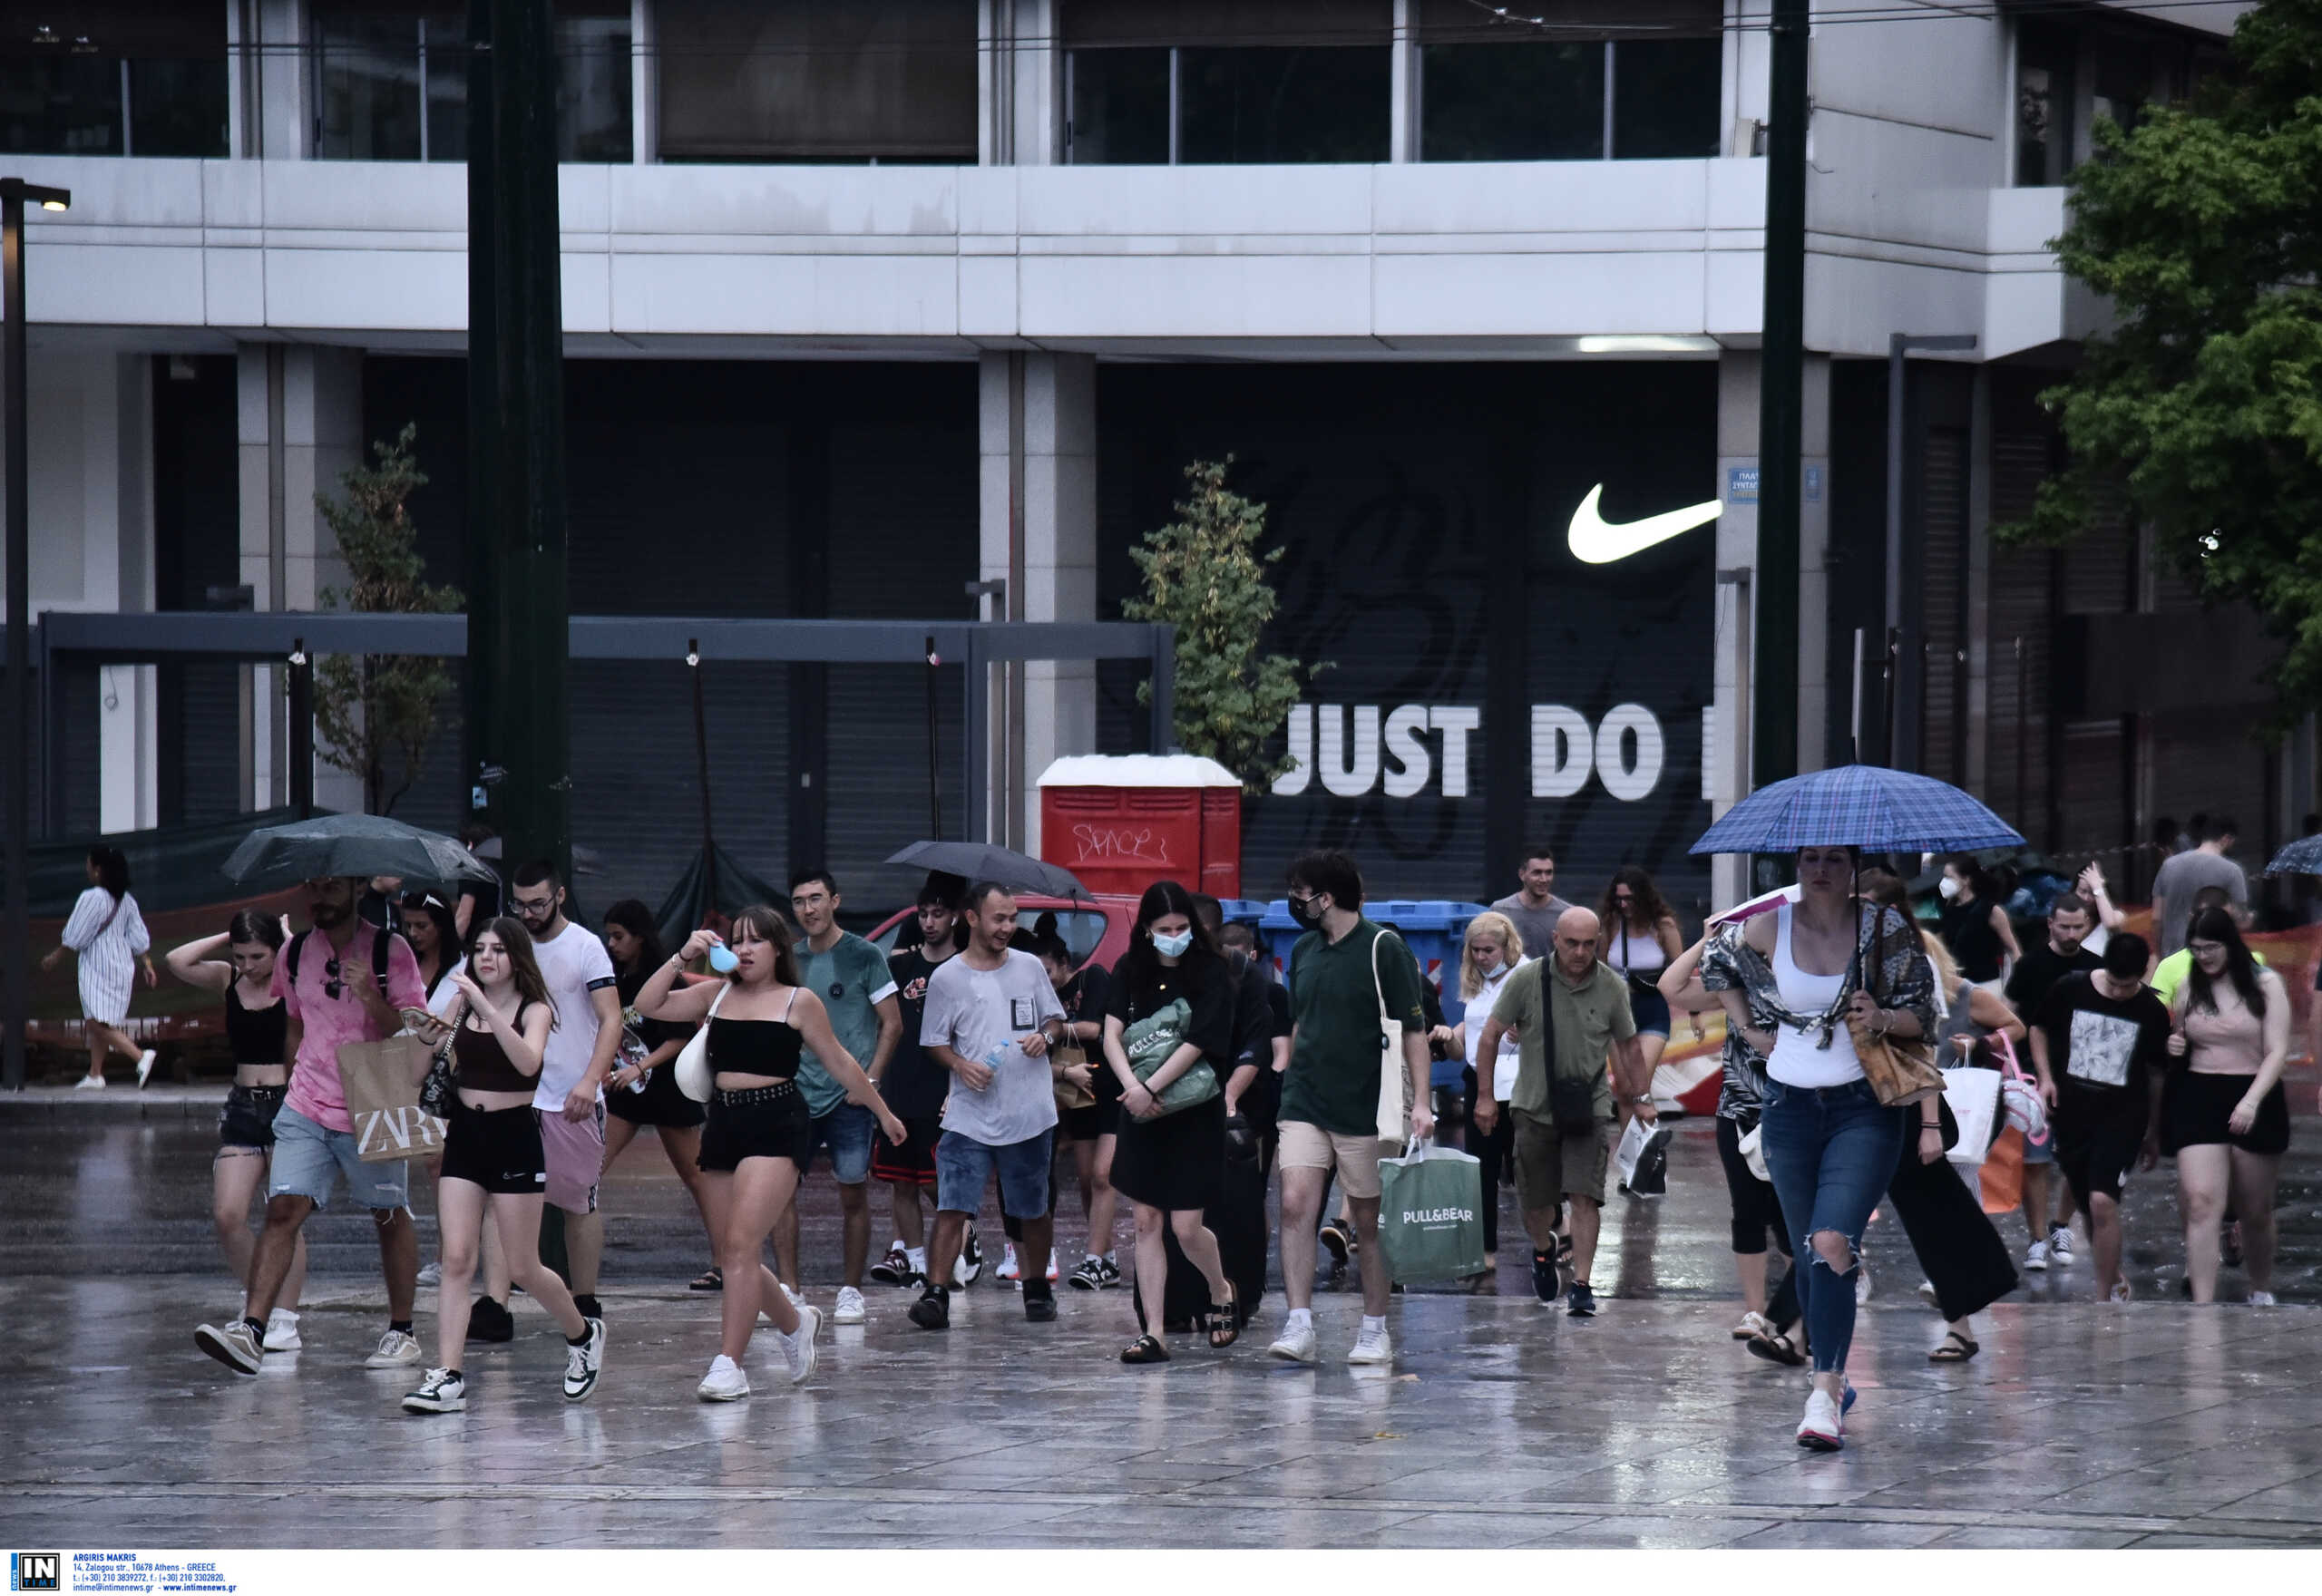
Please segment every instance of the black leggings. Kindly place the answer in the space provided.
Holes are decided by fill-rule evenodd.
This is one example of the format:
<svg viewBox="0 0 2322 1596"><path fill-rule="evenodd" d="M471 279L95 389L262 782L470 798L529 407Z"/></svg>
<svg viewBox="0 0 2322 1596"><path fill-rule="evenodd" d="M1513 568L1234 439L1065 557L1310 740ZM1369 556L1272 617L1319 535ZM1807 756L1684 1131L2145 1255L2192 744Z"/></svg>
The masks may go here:
<svg viewBox="0 0 2322 1596"><path fill-rule="evenodd" d="M1787 1231L1774 1186L1755 1177L1739 1149L1741 1129L1735 1121L1720 1115L1716 1121L1716 1143L1728 1183L1732 1210L1732 1251L1738 1256L1764 1255L1770 1233L1786 1266L1769 1299L1766 1317L1778 1328L1790 1326L1801 1319Z"/></svg>
<svg viewBox="0 0 2322 1596"><path fill-rule="evenodd" d="M1473 1127L1478 1092L1477 1072L1471 1067L1463 1069L1466 1150L1480 1161L1484 1248L1488 1252L1498 1252L1499 1191L1502 1171L1512 1173L1513 1119L1507 1105L1503 1104L1491 1134L1478 1136Z"/></svg>

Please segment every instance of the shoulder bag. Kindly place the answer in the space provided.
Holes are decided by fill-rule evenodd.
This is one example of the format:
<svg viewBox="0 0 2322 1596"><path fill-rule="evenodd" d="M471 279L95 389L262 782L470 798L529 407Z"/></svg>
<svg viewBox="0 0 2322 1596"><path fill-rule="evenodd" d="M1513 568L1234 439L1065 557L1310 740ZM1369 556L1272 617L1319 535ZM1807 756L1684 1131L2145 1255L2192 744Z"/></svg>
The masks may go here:
<svg viewBox="0 0 2322 1596"><path fill-rule="evenodd" d="M1935 1063L1933 1045L1927 1038L1908 1038L1876 1032L1857 1017L1849 1005L1844 1016L1863 1073L1881 1105L1898 1107L1917 1104L1928 1096L1941 1096L1946 1080ZM1882 927L1865 943L1859 944L1855 963L1864 977L1861 988L1877 999L1877 960L1866 956L1866 948L1874 952L1885 939ZM1849 995L1843 984L1839 1002L1848 1003Z"/></svg>
<svg viewBox="0 0 2322 1596"><path fill-rule="evenodd" d="M715 1018L725 996L731 990L730 983L715 997L702 1025L687 1043L675 1062L674 1075L680 1091L692 1101L705 1104L711 1097L713 1077L708 1056L709 1022Z"/></svg>
<svg viewBox="0 0 2322 1596"><path fill-rule="evenodd" d="M1408 1075L1402 1056L1403 1031L1401 1022L1388 1011L1379 965L1380 946L1393 934L1381 930L1375 936L1370 951L1380 1036L1381 1084L1376 1109L1376 1134L1381 1141L1402 1143L1408 1140L1410 1109Z"/></svg>
<svg viewBox="0 0 2322 1596"><path fill-rule="evenodd" d="M419 1092L419 1105L426 1113L440 1120L447 1120L454 1101L453 1082L453 1064L457 1038L467 1015L468 1006L463 997L454 1007L449 1017L450 1028L434 1052Z"/></svg>

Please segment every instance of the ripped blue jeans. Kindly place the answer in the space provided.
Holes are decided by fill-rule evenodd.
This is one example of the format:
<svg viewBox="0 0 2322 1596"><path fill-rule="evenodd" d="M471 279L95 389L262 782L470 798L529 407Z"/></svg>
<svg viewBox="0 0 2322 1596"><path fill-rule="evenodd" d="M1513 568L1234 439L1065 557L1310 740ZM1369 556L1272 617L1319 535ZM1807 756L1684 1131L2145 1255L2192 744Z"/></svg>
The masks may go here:
<svg viewBox="0 0 2322 1596"><path fill-rule="evenodd" d="M1863 1229L1891 1179L1901 1151L1905 1110L1879 1105L1867 1080L1833 1087L1808 1088L1767 1082L1761 1122L1761 1145L1785 1220L1792 1228L1797 1286L1815 1373L1844 1370L1856 1319L1856 1268L1839 1274L1816 1254L1811 1237L1831 1231L1847 1237L1859 1255Z"/></svg>

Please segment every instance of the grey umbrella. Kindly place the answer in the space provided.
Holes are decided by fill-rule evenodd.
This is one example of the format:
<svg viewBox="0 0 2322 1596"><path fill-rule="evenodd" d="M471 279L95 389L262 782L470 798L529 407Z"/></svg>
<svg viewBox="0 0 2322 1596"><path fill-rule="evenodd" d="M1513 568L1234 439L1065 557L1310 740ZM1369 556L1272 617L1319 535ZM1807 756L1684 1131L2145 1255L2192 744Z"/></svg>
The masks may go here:
<svg viewBox="0 0 2322 1596"><path fill-rule="evenodd" d="M1010 890L1081 900L1093 896L1068 871L996 844L962 842L922 841L905 847L884 862L955 874L969 881L991 881Z"/></svg>
<svg viewBox="0 0 2322 1596"><path fill-rule="evenodd" d="M317 877L391 875L419 881L448 882L460 878L493 880L491 869L454 839L379 815L324 815L254 831L235 849L221 869L227 877L240 884L286 884Z"/></svg>

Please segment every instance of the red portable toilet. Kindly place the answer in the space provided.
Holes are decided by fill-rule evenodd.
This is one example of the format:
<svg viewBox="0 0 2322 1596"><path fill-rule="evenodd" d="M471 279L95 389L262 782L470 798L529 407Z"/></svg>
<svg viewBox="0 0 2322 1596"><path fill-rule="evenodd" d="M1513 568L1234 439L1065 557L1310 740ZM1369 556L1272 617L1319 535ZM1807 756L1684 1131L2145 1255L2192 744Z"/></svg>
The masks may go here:
<svg viewBox="0 0 2322 1596"><path fill-rule="evenodd" d="M1224 899L1240 897L1240 782L1213 759L1185 755L1074 756L1057 760L1041 775L1041 857L1073 872L1093 892L1135 896L1156 880L1175 879L1193 890Z"/></svg>

